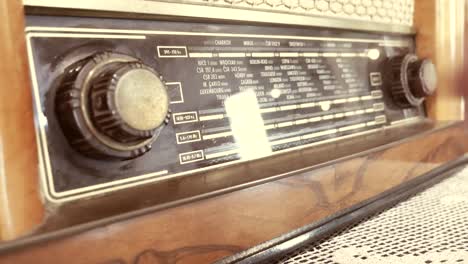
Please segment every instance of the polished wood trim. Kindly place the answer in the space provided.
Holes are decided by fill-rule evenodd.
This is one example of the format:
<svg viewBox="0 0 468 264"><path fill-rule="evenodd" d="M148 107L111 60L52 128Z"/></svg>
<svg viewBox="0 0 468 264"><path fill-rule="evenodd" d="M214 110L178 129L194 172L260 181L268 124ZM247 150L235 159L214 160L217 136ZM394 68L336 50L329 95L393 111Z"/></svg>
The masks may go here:
<svg viewBox="0 0 468 264"><path fill-rule="evenodd" d="M29 232L40 223L43 217L44 210L38 194L38 166L37 153L34 129L31 93L24 34L24 15L21 0L2 0L0 4L0 56L2 60L0 64L0 238L4 240L16 238Z"/></svg>
<svg viewBox="0 0 468 264"><path fill-rule="evenodd" d="M465 0L416 0L414 12L414 25L417 31L416 40L417 52L420 57L430 58L435 62L438 75L438 88L435 94L428 98L426 105L429 117L435 120L462 120L463 116L461 96L458 90L457 79L464 61L463 55L464 51Z"/></svg>
<svg viewBox="0 0 468 264"><path fill-rule="evenodd" d="M461 156L468 150L468 141L462 125L456 124L427 133L423 133L408 140L386 146L370 154L362 155L320 168L253 187L175 207L86 231L79 234L32 245L3 254L0 258L0 263L199 263L209 263L249 248L300 227L314 222L369 199L383 192L408 181Z"/></svg>

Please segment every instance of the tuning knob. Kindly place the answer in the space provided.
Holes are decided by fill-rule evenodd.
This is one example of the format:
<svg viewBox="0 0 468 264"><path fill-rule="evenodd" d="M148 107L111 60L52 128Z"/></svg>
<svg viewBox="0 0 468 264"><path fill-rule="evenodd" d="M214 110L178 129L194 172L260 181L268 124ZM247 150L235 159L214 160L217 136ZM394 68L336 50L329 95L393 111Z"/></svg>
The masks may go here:
<svg viewBox="0 0 468 264"><path fill-rule="evenodd" d="M424 101L426 97L434 93L436 89L437 77L434 65L429 59L419 59L415 54L408 54L406 55L393 57L389 61L391 84L391 92L395 103L399 106L404 108L418 106Z"/></svg>
<svg viewBox="0 0 468 264"><path fill-rule="evenodd" d="M85 155L96 158L109 158L128 159L137 157L147 152L163 127L169 120L169 100L165 85L158 74L151 68L143 64L137 59L124 55L106 52L99 53L79 61L68 67L60 83L55 100L57 117L66 137L73 148Z"/></svg>

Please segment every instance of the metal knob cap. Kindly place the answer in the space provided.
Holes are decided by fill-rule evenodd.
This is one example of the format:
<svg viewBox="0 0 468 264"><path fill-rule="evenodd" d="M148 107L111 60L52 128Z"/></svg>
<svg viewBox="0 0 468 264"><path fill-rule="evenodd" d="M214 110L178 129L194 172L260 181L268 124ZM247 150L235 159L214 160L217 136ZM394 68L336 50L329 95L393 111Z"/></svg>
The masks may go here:
<svg viewBox="0 0 468 264"><path fill-rule="evenodd" d="M427 59L423 59L409 64L408 69L408 79L411 90L416 97L420 98L428 96L434 93L436 89L437 79L437 75L436 70L434 65L431 61Z"/></svg>
<svg viewBox="0 0 468 264"><path fill-rule="evenodd" d="M141 139L152 137L156 129L161 126L167 117L169 101L165 86L156 73L150 68L138 62L128 62L124 63L113 63L107 66L105 70L92 81L90 95L92 119L97 128L108 136L120 142L129 142Z"/></svg>
<svg viewBox="0 0 468 264"><path fill-rule="evenodd" d="M389 73L391 80L391 91L395 104L401 107L412 107L421 105L425 98L436 91L437 77L434 64L429 59L419 59L415 54L408 54L406 55L393 57L389 61L390 72Z"/></svg>

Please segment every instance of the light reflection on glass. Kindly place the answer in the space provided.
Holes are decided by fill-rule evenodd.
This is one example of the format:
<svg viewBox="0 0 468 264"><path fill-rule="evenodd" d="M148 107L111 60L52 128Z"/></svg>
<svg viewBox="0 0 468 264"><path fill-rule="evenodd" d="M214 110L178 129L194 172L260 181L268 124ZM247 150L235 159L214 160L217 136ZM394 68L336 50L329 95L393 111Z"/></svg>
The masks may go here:
<svg viewBox="0 0 468 264"><path fill-rule="evenodd" d="M367 54L369 58L369 59L373 60L377 60L380 56L380 51L377 49L372 49L368 50Z"/></svg>
<svg viewBox="0 0 468 264"><path fill-rule="evenodd" d="M256 95L254 91L250 90L246 90L230 97L225 100L225 107L228 118L229 117L232 133L238 147L241 159L248 160L269 156L272 152L264 125Z"/></svg>
<svg viewBox="0 0 468 264"><path fill-rule="evenodd" d="M321 108L322 111L329 111L331 108L331 103L328 101L323 101L325 102L320 102L319 104Z"/></svg>
<svg viewBox="0 0 468 264"><path fill-rule="evenodd" d="M275 98L279 98L281 94L281 90L276 88L272 89L270 93L271 97L277 99Z"/></svg>

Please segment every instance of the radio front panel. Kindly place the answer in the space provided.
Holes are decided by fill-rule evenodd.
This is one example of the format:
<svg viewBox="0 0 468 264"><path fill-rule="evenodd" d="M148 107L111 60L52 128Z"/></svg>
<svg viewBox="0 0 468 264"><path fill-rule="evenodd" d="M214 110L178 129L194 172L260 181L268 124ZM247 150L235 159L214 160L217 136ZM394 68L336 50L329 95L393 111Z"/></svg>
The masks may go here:
<svg viewBox="0 0 468 264"><path fill-rule="evenodd" d="M366 33L334 29L302 28L146 21L141 20L46 17L29 16L26 29L35 104L43 183L47 197L53 201L66 201L100 194L123 188L180 177L188 177L195 173L293 151L421 120L425 115L418 96L400 98L394 81L401 81L395 72L416 61L404 55L414 52L413 35ZM402 61L390 60L401 57Z"/></svg>

